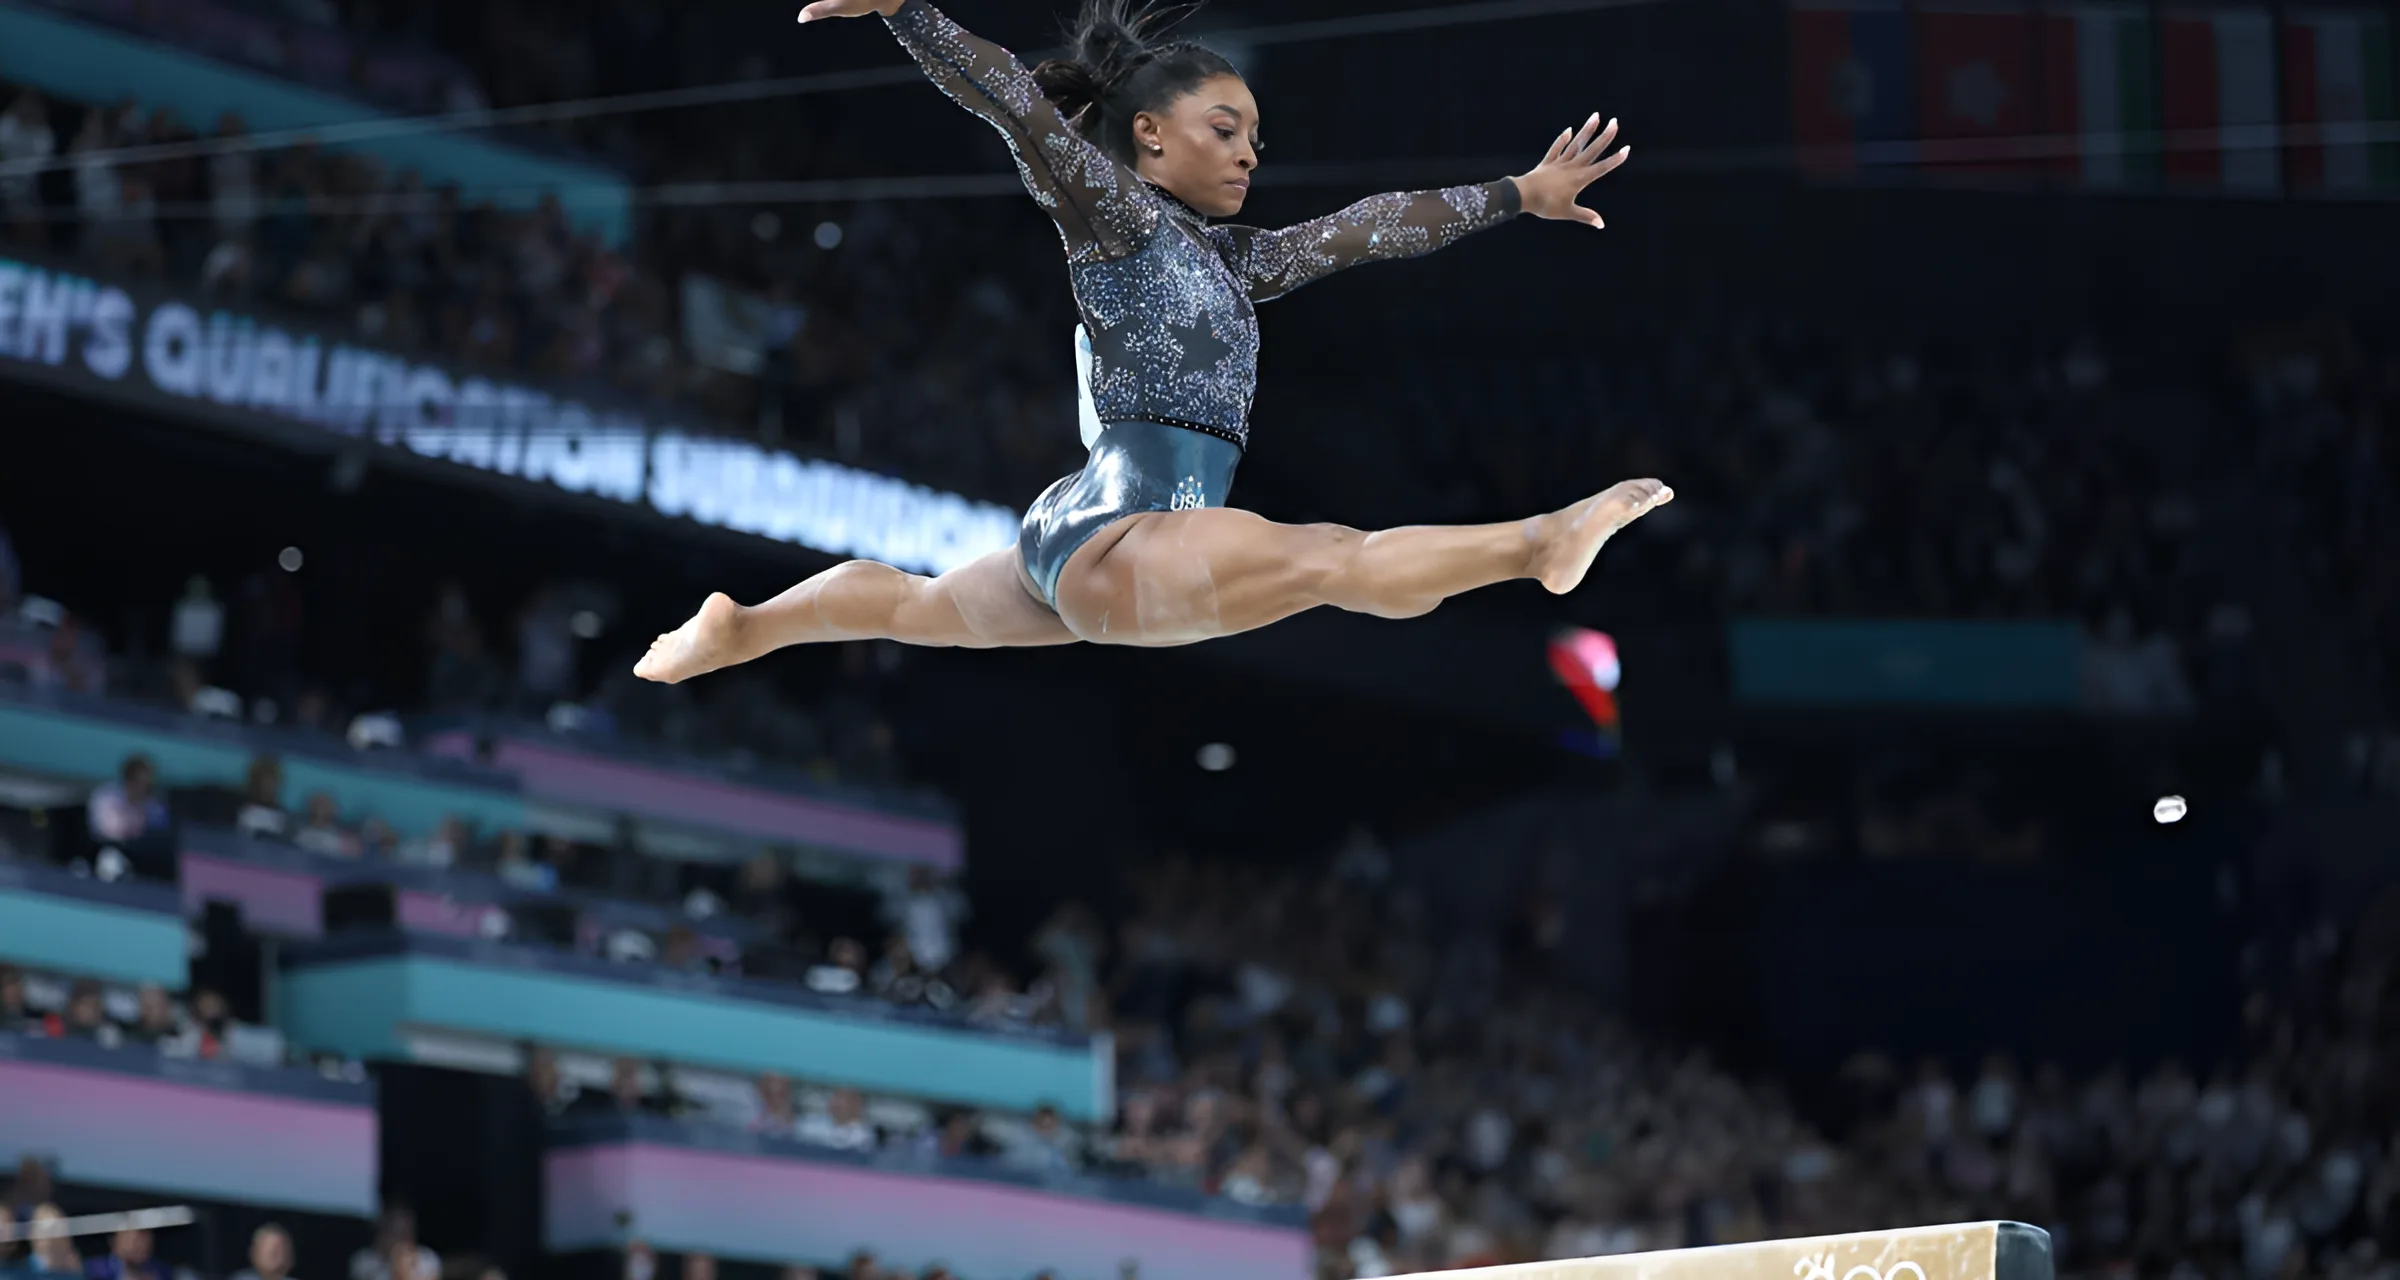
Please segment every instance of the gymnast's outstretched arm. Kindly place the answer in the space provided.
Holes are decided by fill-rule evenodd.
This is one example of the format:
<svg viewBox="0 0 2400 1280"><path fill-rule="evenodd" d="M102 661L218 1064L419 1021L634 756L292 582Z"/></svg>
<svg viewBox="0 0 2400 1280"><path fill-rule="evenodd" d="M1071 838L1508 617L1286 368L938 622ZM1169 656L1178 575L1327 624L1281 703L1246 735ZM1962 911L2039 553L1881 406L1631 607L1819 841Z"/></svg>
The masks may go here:
<svg viewBox="0 0 2400 1280"><path fill-rule="evenodd" d="M1112 260L1138 252L1157 228L1158 208L1141 190L1141 182L1075 129L1040 90L1033 74L1003 47L969 33L925 0L819 0L801 11L800 21L881 14L900 43L942 92L998 130L1008 143L1026 187L1062 231L1071 261Z"/></svg>
<svg viewBox="0 0 2400 1280"><path fill-rule="evenodd" d="M1353 265L1421 256L1522 214L1601 225L1599 214L1576 203L1581 190L1628 158L1630 147L1609 153L1618 129L1613 119L1603 129L1596 113L1580 130L1563 131L1539 166L1525 175L1476 185L1373 196L1334 214L1277 230L1228 225L1209 229L1223 257L1247 285L1254 301L1266 301Z"/></svg>

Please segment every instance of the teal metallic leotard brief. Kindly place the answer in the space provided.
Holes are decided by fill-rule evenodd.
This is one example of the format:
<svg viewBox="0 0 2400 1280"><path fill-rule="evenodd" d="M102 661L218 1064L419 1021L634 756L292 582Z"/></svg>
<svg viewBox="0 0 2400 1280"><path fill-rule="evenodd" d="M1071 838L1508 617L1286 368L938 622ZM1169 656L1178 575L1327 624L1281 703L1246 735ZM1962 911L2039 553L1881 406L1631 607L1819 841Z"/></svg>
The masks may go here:
<svg viewBox="0 0 2400 1280"><path fill-rule="evenodd" d="M1071 556L1091 537L1116 520L1135 513L1224 506L1243 451L1234 441L1187 428L1131 419L1102 426L1083 469L1052 484L1028 509L1021 526L1019 548L1024 568L1043 601L1055 610L1058 579Z"/></svg>

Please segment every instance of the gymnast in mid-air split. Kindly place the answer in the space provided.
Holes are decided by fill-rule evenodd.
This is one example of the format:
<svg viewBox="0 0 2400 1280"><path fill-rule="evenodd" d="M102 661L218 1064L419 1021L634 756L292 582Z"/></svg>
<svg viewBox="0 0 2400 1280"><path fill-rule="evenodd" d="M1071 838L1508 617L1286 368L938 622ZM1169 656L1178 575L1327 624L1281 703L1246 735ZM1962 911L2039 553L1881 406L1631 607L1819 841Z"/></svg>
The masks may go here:
<svg viewBox="0 0 2400 1280"><path fill-rule="evenodd" d="M1560 135L1529 173L1479 185L1372 197L1333 215L1277 231L1219 222L1241 211L1258 161L1260 108L1230 62L1193 40L1162 39L1160 13L1144 0L1084 0L1071 56L1028 71L1007 51L967 33L924 0L816 0L799 13L801 23L879 14L937 87L1004 134L1029 192L1061 229L1082 324L1076 335L1087 464L1045 491L1024 516L1018 543L931 579L867 560L840 564L755 607L713 594L686 624L658 638L634 671L669 684L809 642L885 639L921 646L987 648L1067 644L1180 645L1247 631L1323 605L1395 619L1425 615L1454 594L1526 577L1559 594L1575 588L1610 535L1674 496L1657 480L1627 481L1563 510L1511 523L1363 531L1333 525L1285 526L1224 505L1246 442L1260 344L1254 306L1354 264L1422 255L1522 214L1601 227L1600 215L1577 203L1582 190L1630 156L1598 115Z"/></svg>

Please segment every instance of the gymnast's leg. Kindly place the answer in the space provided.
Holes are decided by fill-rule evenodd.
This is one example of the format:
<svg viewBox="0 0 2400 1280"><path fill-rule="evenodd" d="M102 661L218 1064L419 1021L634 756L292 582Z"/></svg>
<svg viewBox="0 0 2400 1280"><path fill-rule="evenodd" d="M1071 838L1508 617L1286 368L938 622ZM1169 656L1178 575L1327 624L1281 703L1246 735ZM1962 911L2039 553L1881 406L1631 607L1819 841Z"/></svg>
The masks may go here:
<svg viewBox="0 0 2400 1280"><path fill-rule="evenodd" d="M658 638L634 670L638 677L670 684L758 658L783 647L814 642L886 639L919 646L973 648L1024 647L1073 643L1078 638L1032 595L1021 579L1016 548L991 553L939 577L930 579L872 561L851 561L832 568L757 606L742 607L721 593L710 596L692 620Z"/></svg>
<svg viewBox="0 0 2400 1280"><path fill-rule="evenodd" d="M1511 579L1532 578L1561 595L1579 585L1605 541L1626 524L1672 499L1672 490L1654 480L1628 481L1564 510L1522 521L1495 525L1405 528L1369 533L1332 525L1283 526L1244 511L1222 508L1143 513L1117 521L1075 553L1058 582L1059 614L1074 634L1092 642L1152 646L1184 644L1254 629L1321 605L1390 618L1419 617L1453 595Z"/></svg>

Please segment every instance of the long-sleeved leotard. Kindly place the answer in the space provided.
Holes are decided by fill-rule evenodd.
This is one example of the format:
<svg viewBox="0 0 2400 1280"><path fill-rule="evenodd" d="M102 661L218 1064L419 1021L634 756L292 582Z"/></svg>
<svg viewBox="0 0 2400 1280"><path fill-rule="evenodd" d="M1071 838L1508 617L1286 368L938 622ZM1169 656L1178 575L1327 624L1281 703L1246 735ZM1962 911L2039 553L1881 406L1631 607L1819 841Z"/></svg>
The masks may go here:
<svg viewBox="0 0 2400 1280"><path fill-rule="evenodd" d="M1073 287L1092 345L1091 395L1097 416L1104 422L1149 421L1199 430L1246 446L1248 416L1256 388L1259 341L1254 306L1349 266L1421 255L1514 217L1522 206L1513 181L1371 197L1337 213L1277 231L1212 223L1119 165L1072 127L1042 94L1031 74L1006 50L971 35L923 0L909 0L887 21L901 43L942 91L998 129L1007 140L1027 189L1058 225L1065 243Z"/></svg>

